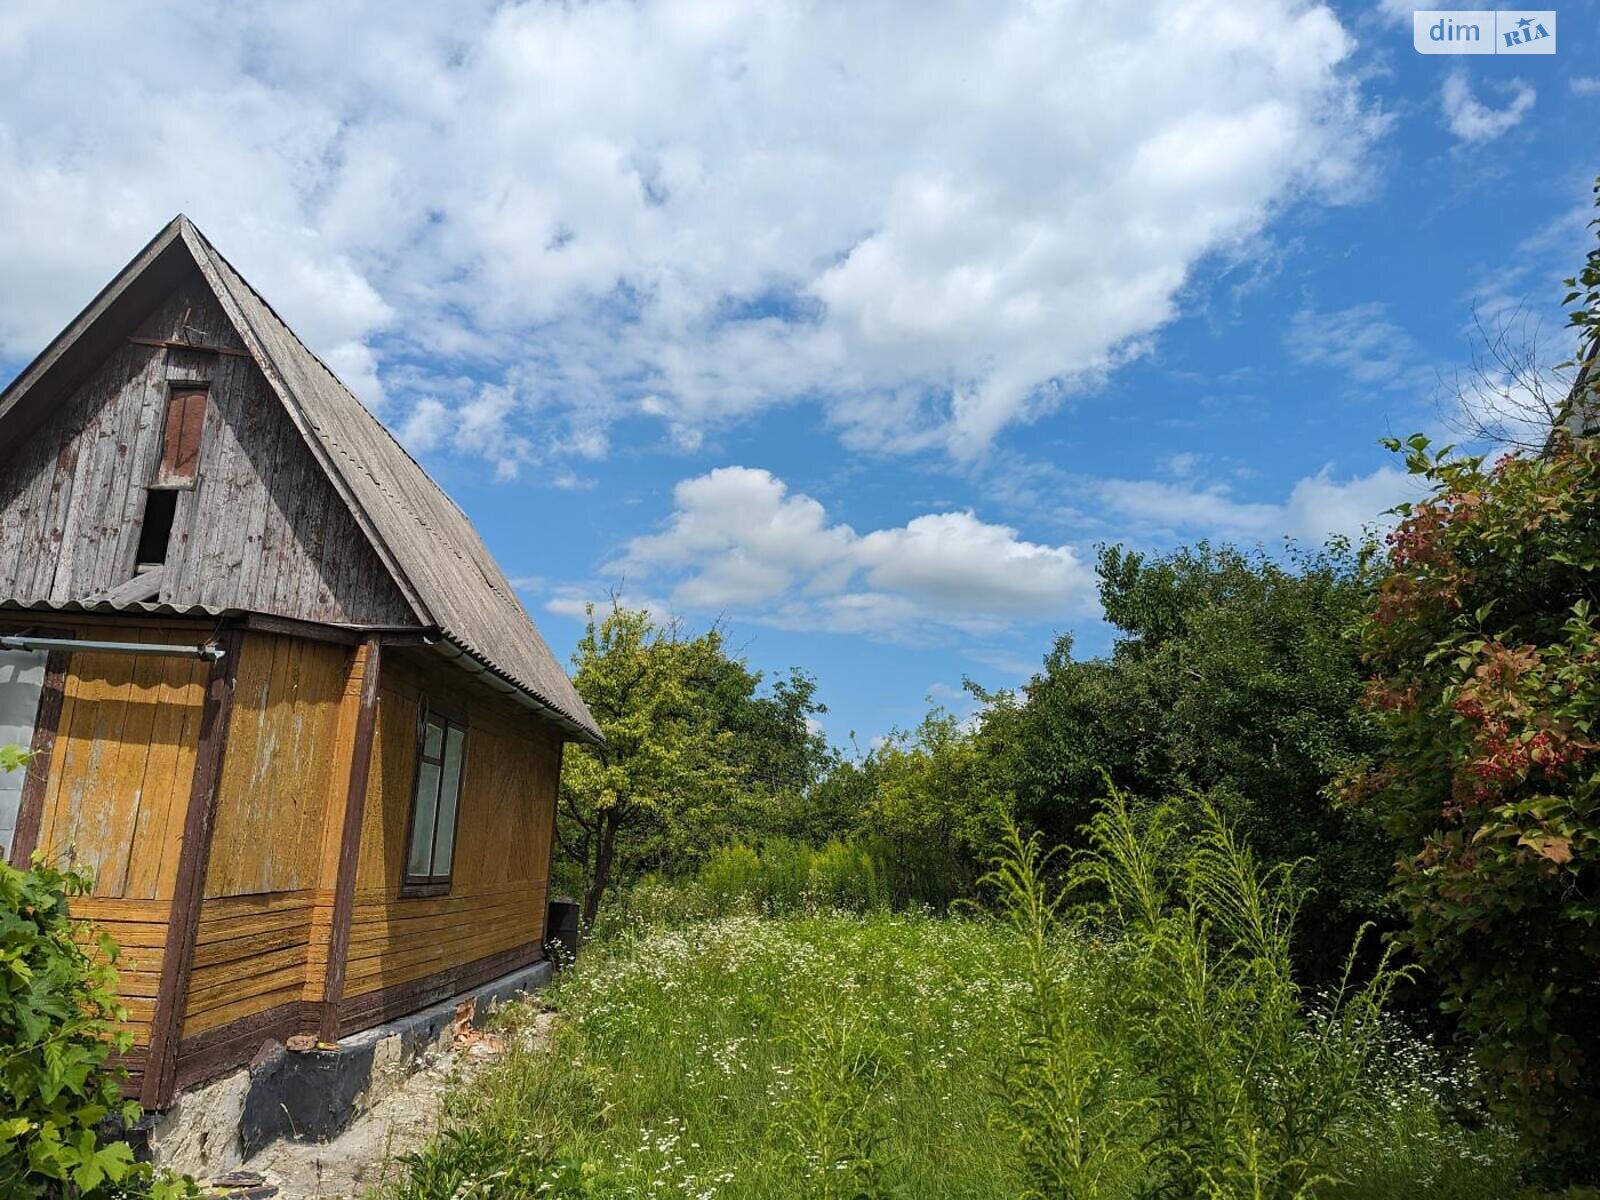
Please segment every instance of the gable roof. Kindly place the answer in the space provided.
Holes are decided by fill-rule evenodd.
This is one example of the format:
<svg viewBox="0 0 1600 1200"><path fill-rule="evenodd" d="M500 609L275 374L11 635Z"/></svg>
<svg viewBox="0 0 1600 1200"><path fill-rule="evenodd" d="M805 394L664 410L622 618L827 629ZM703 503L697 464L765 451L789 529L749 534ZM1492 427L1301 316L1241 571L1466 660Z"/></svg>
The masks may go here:
<svg viewBox="0 0 1600 1200"><path fill-rule="evenodd" d="M324 363L294 333L189 220L180 213L0 395L0 422L23 417L31 393L48 394L51 374L71 375L132 326L127 316L185 259L198 269L286 411L424 628L435 629L467 667L484 672L505 691L515 691L584 741L603 740L596 723L466 516Z"/></svg>

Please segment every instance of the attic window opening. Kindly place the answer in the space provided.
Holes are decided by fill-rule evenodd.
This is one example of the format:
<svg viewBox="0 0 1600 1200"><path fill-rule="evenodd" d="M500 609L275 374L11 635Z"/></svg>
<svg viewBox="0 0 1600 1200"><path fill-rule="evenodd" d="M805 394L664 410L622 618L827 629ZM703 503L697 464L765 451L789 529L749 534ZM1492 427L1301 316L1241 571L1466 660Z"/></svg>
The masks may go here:
<svg viewBox="0 0 1600 1200"><path fill-rule="evenodd" d="M194 487L197 477L207 408L208 390L204 384L186 382L172 384L168 396L163 429L161 457L156 478L156 487L179 488Z"/></svg>
<svg viewBox="0 0 1600 1200"><path fill-rule="evenodd" d="M147 490L144 516L136 556L137 570L163 565L166 560L176 512L177 491L170 489L153 489Z"/></svg>

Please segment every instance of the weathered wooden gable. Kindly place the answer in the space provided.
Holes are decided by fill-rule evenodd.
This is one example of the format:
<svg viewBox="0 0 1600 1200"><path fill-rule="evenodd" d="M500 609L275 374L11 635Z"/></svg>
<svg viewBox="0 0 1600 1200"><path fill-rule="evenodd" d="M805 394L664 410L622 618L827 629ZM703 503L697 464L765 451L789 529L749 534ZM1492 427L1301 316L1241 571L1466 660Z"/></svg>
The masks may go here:
<svg viewBox="0 0 1600 1200"><path fill-rule="evenodd" d="M64 602L104 598L132 580L151 485L160 482L169 393L186 383L207 385L195 486L176 489L172 529L158 594L147 598L180 607L234 608L317 621L380 625L415 623L415 616L196 269L16 448L0 443L0 599ZM221 350L173 349L167 342L189 342Z"/></svg>

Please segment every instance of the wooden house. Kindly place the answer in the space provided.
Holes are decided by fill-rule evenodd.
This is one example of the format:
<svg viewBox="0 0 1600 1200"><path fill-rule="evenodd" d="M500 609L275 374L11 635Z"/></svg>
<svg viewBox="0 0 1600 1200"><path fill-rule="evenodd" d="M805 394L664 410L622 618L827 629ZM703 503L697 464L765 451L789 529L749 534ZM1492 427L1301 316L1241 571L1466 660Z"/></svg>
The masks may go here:
<svg viewBox="0 0 1600 1200"><path fill-rule="evenodd" d="M127 1061L145 1107L163 1108L178 1090L250 1061L265 1041L307 1033L329 1041L478 987L541 958L562 743L600 740L595 723L464 514L184 216L164 229L0 395L0 737L36 751L26 771L0 778L0 848L18 865L36 851L92 869L95 887L76 907L122 945L121 982L136 1046Z"/></svg>

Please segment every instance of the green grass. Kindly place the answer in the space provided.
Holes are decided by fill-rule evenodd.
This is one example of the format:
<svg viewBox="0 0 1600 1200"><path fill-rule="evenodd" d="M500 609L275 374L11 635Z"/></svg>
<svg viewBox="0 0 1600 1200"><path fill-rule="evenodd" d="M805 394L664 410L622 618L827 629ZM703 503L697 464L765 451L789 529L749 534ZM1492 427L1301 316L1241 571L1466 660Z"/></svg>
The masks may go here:
<svg viewBox="0 0 1600 1200"><path fill-rule="evenodd" d="M878 913L784 918L726 917L675 928L621 928L590 949L545 998L558 1012L548 1044L533 1044L526 1006L508 1016L510 1051L449 1100L443 1140L407 1163L392 1194L405 1200L487 1197L1015 1197L1029 1194L1022 1151L1006 1130L1014 1107L1001 1080L1018 1055L1028 1022L1029 952L1025 938L1002 922ZM1516 1195L1516 1163L1509 1143L1491 1128L1469 1129L1452 1117L1457 1085L1428 1047L1392 1030L1343 1114L1318 1174L1330 1178L1303 1194L1332 1197L1475 1197ZM1098 1084L1122 1106L1108 1123L1103 1107L1088 1117L1113 1144L1093 1191L1060 1194L1137 1197L1148 1181L1141 1099L1148 1088L1108 1006L1121 994L1123 947L1070 935L1053 944L1053 971L1105 1075Z"/></svg>

